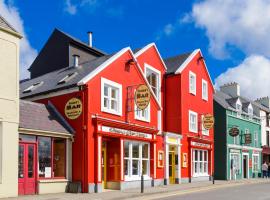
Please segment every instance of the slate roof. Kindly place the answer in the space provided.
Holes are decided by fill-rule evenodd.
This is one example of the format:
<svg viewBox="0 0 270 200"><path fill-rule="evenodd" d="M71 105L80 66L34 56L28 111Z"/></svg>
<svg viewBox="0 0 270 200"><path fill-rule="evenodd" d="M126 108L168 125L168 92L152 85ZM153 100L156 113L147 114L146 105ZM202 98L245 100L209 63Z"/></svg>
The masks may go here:
<svg viewBox="0 0 270 200"><path fill-rule="evenodd" d="M188 52L190 53L186 53L164 59L164 63L166 64L167 68L167 74L174 73L177 71L177 70L185 61L191 54L193 52Z"/></svg>
<svg viewBox="0 0 270 200"><path fill-rule="evenodd" d="M4 18L0 15L0 27L2 27L11 31L18 33Z"/></svg>
<svg viewBox="0 0 270 200"><path fill-rule="evenodd" d="M259 114L259 110L261 106L257 103L247 98L241 96L237 97L233 97L223 92L216 90L214 97L214 100L224 108L227 109L231 109L231 108L235 109L235 104L238 98L239 98L242 104L242 106L243 112L247 114L247 109L245 109L249 104L250 103L252 104L254 111L254 115L258 117L260 116Z"/></svg>
<svg viewBox="0 0 270 200"><path fill-rule="evenodd" d="M20 115L19 128L31 129L41 131L48 131L61 133L72 134L74 133L74 131L64 119L52 105L46 105L23 100L20 100Z"/></svg>
<svg viewBox="0 0 270 200"><path fill-rule="evenodd" d="M47 93L61 89L75 87L79 81L89 74L114 55L115 54L110 54L112 55L107 55L82 63L77 67L68 67L48 73L38 77L24 81L20 83L20 98L24 98L40 94ZM65 83L61 84L57 83L66 76L70 74L75 72L78 74ZM34 84L41 83L42 81L42 84L35 89L30 92L22 92Z"/></svg>

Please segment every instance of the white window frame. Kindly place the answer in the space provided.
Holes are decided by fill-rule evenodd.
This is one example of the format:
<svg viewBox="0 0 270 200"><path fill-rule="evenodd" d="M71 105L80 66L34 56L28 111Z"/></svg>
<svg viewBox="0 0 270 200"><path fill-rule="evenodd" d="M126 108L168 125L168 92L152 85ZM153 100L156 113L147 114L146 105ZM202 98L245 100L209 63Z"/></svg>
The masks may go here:
<svg viewBox="0 0 270 200"><path fill-rule="evenodd" d="M254 145L255 147L259 147L259 142L258 135L258 131L254 131Z"/></svg>
<svg viewBox="0 0 270 200"><path fill-rule="evenodd" d="M253 116L253 108L251 104L248 106L248 115L250 120L252 120Z"/></svg>
<svg viewBox="0 0 270 200"><path fill-rule="evenodd" d="M156 95L157 100L161 103L161 72L155 68L150 65L146 63L144 65L144 74L147 81L147 71L149 70L157 75L157 79L158 77L157 82L158 86L157 87L157 97ZM149 85L151 86L150 82Z"/></svg>
<svg viewBox="0 0 270 200"><path fill-rule="evenodd" d="M188 114L189 120L188 119L189 126L189 131L194 133L198 133L198 114L196 112L189 110L189 116ZM196 117L196 122L195 127L196 125L195 129L192 128L191 123L191 115L197 116Z"/></svg>
<svg viewBox="0 0 270 200"><path fill-rule="evenodd" d="M118 83L112 81L105 78L101 78L101 111L104 112L117 115L122 116L122 85ZM110 87L112 87L118 89L117 106L117 111L115 110L104 107L104 86L107 85Z"/></svg>
<svg viewBox="0 0 270 200"><path fill-rule="evenodd" d="M202 79L202 99L206 101L208 101L208 82L206 80ZM204 84L206 88L206 92L205 90L206 93L204 93Z"/></svg>
<svg viewBox="0 0 270 200"><path fill-rule="evenodd" d="M260 158L259 154L252 154L252 172L259 172L260 170ZM255 161L254 157L255 157L259 158L257 160L257 170L256 171L254 170L255 164L254 159Z"/></svg>
<svg viewBox="0 0 270 200"><path fill-rule="evenodd" d="M134 102L134 108L135 106L134 111L134 116L136 120L138 120L146 122L150 122L151 116L150 117L151 113L151 106L149 102L149 105L143 110L139 110ZM147 112L146 113L146 117L143 117L142 114L143 111Z"/></svg>
<svg viewBox="0 0 270 200"><path fill-rule="evenodd" d="M147 160L148 161L147 168L147 175L144 175L145 180L151 179L150 176L150 143L144 142L140 142L128 140L125 140L124 142L124 146L126 141L127 142L129 143L129 157L125 157L122 159L127 160L128 160L128 175L125 175L124 173L125 181L141 180L142 166L142 162L143 160ZM132 152L133 144L135 144L135 143L139 144L139 158L132 158ZM133 160L138 160L139 162L138 171L138 175L133 175L132 172L132 164ZM148 158L142 158L142 148L143 144L147 144L148 146Z"/></svg>
<svg viewBox="0 0 270 200"><path fill-rule="evenodd" d="M209 169L208 171L209 165L209 157L208 152L207 150L197 149L192 149L192 176L195 177L205 176L209 176ZM200 156L199 157L200 152L203 152L203 157L202 155L203 160L199 160ZM202 163L202 166L203 172L198 172L200 168L200 163ZM195 163L198 163L198 169L196 173L195 172L195 167L196 167ZM197 154L197 161L195 161L195 151L199 152ZM204 160L204 153L206 153L206 160ZM206 166L206 172L204 172L205 170L204 171L205 167L204 164L208 164Z"/></svg>
<svg viewBox="0 0 270 200"><path fill-rule="evenodd" d="M241 117L242 111L242 104L239 99L238 99L236 103L236 107L237 117ZM240 109L238 109L238 104L240 107Z"/></svg>
<svg viewBox="0 0 270 200"><path fill-rule="evenodd" d="M201 129L202 135L209 136L209 130L205 129L203 125L203 119L204 115L201 115Z"/></svg>
<svg viewBox="0 0 270 200"><path fill-rule="evenodd" d="M189 93L194 94L192 95L196 95L196 74L194 72L190 71L189 72ZM192 87L191 82L191 77L194 77L194 87Z"/></svg>

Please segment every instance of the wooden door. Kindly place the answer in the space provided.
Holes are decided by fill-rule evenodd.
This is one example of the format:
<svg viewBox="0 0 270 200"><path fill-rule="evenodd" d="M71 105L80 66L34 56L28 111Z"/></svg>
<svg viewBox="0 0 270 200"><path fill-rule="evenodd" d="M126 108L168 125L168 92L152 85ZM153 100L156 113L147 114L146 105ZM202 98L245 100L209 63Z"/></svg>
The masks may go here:
<svg viewBox="0 0 270 200"><path fill-rule="evenodd" d="M175 153L173 152L169 152L169 174L170 184L174 184L175 182Z"/></svg>
<svg viewBox="0 0 270 200"><path fill-rule="evenodd" d="M36 146L35 144L27 143L20 143L19 146L19 155L18 160L19 158L18 167L18 189L19 195L24 195L35 194L36 192Z"/></svg>

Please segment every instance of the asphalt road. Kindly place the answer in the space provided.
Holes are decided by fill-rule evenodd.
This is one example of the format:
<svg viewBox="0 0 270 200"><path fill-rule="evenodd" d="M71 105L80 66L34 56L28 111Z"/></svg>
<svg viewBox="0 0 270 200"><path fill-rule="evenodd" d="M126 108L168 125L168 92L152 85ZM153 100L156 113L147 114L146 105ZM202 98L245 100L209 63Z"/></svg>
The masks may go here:
<svg viewBox="0 0 270 200"><path fill-rule="evenodd" d="M162 200L270 200L270 183L265 183L261 184L256 184L246 185L231 187L212 190L201 192L193 193L182 195L171 196L166 198L162 198Z"/></svg>

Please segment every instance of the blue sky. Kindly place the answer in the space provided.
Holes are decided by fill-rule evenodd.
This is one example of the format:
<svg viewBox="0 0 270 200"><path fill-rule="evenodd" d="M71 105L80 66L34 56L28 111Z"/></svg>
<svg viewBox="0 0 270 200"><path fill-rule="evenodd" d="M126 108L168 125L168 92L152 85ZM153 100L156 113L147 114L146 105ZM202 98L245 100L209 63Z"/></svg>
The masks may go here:
<svg viewBox="0 0 270 200"><path fill-rule="evenodd" d="M31 0L27 1L13 0L8 1L0 0L0 13L15 23L21 24L19 30L26 35L26 49L22 57L29 59L24 62L22 72L40 50L50 35L54 28L58 28L78 38L83 41L87 41L87 31L93 31L93 45L109 53L115 52L124 47L129 46L133 48L141 47L151 42L156 43L163 58L191 51L198 48L202 50L210 73L217 86L229 81L236 81L240 83L244 93L252 98L256 97L253 93L249 92L251 83L258 80L249 74L257 72L256 68L263 64L263 71L270 74L269 54L270 46L269 42L265 42L270 31L269 0L256 0L257 4L250 0L200 0L193 1L189 0L172 0L168 1L150 0L141 1L131 0L127 1L105 0L57 0L37 1ZM260 96L270 95L270 92L261 89ZM252 31L259 27L263 30ZM266 80L268 85L270 89L270 81ZM18 15L16 20L13 13ZM261 79L268 79L262 75ZM266 18L261 22L261 17ZM259 87L265 85L265 81Z"/></svg>

